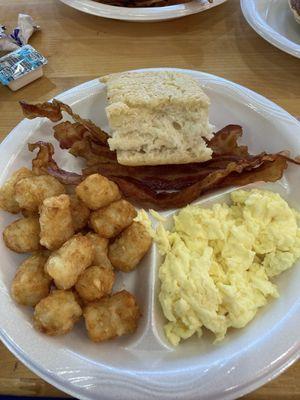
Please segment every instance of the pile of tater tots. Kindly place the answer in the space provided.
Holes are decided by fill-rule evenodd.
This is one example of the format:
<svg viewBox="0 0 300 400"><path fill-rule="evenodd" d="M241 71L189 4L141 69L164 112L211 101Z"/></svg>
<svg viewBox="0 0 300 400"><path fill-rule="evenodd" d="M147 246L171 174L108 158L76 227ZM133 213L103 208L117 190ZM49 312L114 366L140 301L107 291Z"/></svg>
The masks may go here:
<svg viewBox="0 0 300 400"><path fill-rule="evenodd" d="M37 175L27 168L21 168L15 172L0 190L0 208L14 214L22 213L23 217L18 219L4 229L3 238L6 246L16 253L32 253L19 267L11 285L11 295L18 304L34 307L33 325L36 329L48 335L63 335L70 331L83 314L88 335L96 343L119 336L132 333L136 330L140 315L140 311L134 296L125 290L112 294L116 271L130 272L135 269L150 247L152 240L146 228L141 223L133 221L138 214L132 204L122 198L117 185L99 174L90 175L74 188L64 186L55 177L48 175Z"/></svg>

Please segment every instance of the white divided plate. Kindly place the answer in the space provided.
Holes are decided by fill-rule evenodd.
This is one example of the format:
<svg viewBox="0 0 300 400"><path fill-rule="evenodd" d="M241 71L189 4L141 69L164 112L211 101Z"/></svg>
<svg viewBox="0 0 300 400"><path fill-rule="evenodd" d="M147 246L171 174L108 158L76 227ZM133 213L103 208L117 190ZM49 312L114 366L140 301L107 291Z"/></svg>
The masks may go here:
<svg viewBox="0 0 300 400"><path fill-rule="evenodd" d="M84 12L94 15L107 18L137 22L156 21L162 21L174 19L201 12L219 5L228 0L214 0L212 4L207 0L194 0L184 4L179 4L171 6L161 7L130 8L126 7L118 7L96 2L92 0L59 0L67 5Z"/></svg>
<svg viewBox="0 0 300 400"><path fill-rule="evenodd" d="M79 399L165 400L182 399L194 400L232 399L251 391L273 378L298 358L300 350L300 264L282 275L277 280L281 296L260 311L257 316L244 330L231 330L222 345L213 345L209 334L202 339L192 338L176 348L170 346L163 335L162 326L164 321L157 299L158 284L157 280L158 258L155 245L136 271L128 274L120 274L115 290L126 288L136 295L143 314L137 332L133 335L100 344L93 343L88 339L82 322L68 335L61 337L46 337L32 328L32 310L17 306L9 296L10 285L18 264L24 257L9 251L0 240L1 263L0 276L0 339L24 364L51 384ZM179 70L197 78L211 99L210 119L218 129L230 123L242 124L245 132L243 142L249 145L251 152L274 151L291 148L294 154L300 154L300 125L297 120L273 103L248 89L218 77L195 71ZM51 130L52 123L44 119L30 120L25 119L15 128L0 146L0 185L16 169L25 165L30 166L32 155L28 152L26 143L40 140L53 141ZM96 79L64 92L58 98L72 106L81 116L90 118L97 124L105 127L107 123L105 116L106 88ZM300 209L300 168L291 164L283 179L271 187L282 194L294 208ZM79 171L79 162L66 152L56 150L56 158L62 167ZM1 230L16 217L2 213L0 223Z"/></svg>
<svg viewBox="0 0 300 400"><path fill-rule="evenodd" d="M241 5L242 11L246 19L253 29L266 40L280 49L300 59L300 24L297 23L289 6L288 0L241 0Z"/></svg>

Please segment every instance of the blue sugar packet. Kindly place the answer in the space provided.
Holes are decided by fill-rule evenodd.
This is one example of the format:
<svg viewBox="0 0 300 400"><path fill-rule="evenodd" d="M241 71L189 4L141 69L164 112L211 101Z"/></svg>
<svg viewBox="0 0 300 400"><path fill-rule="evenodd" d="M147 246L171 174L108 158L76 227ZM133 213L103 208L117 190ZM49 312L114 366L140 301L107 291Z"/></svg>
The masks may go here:
<svg viewBox="0 0 300 400"><path fill-rule="evenodd" d="M0 81L3 85L7 85L11 82L16 80L46 64L47 64L47 59L31 46L30 45L26 45L0 58Z"/></svg>

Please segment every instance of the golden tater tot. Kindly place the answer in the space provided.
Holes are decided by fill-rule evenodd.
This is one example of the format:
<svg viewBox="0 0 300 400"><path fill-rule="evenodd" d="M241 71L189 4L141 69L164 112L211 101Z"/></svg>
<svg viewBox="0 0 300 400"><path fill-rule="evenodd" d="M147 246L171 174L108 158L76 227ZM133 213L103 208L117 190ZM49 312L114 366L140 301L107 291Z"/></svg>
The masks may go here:
<svg viewBox="0 0 300 400"><path fill-rule="evenodd" d="M75 288L81 299L86 302L90 302L101 299L103 297L110 294L115 280L115 276L114 272L110 269L104 267L96 266L91 266L84 271L79 277L77 282Z"/></svg>
<svg viewBox="0 0 300 400"><path fill-rule="evenodd" d="M79 276L85 269L91 265L94 257L94 248L92 242L87 237L80 234L77 234L70 239L59 249L51 254L45 265L45 270L54 280L56 287L60 289L68 289L74 286Z"/></svg>
<svg viewBox="0 0 300 400"><path fill-rule="evenodd" d="M123 231L109 247L108 255L111 262L114 267L124 272L129 272L135 268L143 257L144 257L151 245L152 241L151 237L145 227L141 223L137 222L133 222L130 226Z"/></svg>
<svg viewBox="0 0 300 400"><path fill-rule="evenodd" d="M14 300L21 305L34 306L42 299L48 296L50 289L52 279L49 275L45 273L44 268L47 258L43 253L36 253L24 261L20 266L13 280L11 288L11 294Z"/></svg>
<svg viewBox="0 0 300 400"><path fill-rule="evenodd" d="M108 205L114 201L119 200L121 197L118 187L115 183L110 181L105 177L99 174L94 174L89 176L76 187L76 192L77 196L81 199L88 208L92 210L96 210L100 208Z"/></svg>
<svg viewBox="0 0 300 400"><path fill-rule="evenodd" d="M90 220L90 224L91 228L101 236L107 238L111 238L116 236L133 222L133 219L138 215L135 209L128 201L121 199L121 200L114 202L107 206L95 211L91 213Z"/></svg>
<svg viewBox="0 0 300 400"><path fill-rule="evenodd" d="M0 209L12 213L16 214L20 212L20 207L18 203L15 198L15 187L18 182L22 179L28 177L33 176L33 172L24 167L23 167L13 173L12 175L4 184L0 189Z"/></svg>
<svg viewBox="0 0 300 400"><path fill-rule="evenodd" d="M84 228L87 224L89 219L90 211L86 205L75 195L74 194L69 196L70 198L70 203L71 213L73 222L73 226L76 233L77 232Z"/></svg>
<svg viewBox="0 0 300 400"><path fill-rule="evenodd" d="M75 295L72 291L54 290L50 295L43 299L36 305L34 313L34 327L41 332L51 336L63 335L71 331L74 325L79 319L82 314L82 310L76 299Z"/></svg>
<svg viewBox="0 0 300 400"><path fill-rule="evenodd" d="M3 233L3 239L7 247L13 251L20 253L28 253L37 251L41 248L40 241L40 228L39 221L37 217L31 217L27 218L22 218L15 221L6 227Z"/></svg>
<svg viewBox="0 0 300 400"><path fill-rule="evenodd" d="M65 193L65 189L63 185L55 178L49 175L42 175L40 176L36 176L25 178L21 180L16 184L15 189L15 197L21 209L24 209L33 213L38 212L39 208L45 199L49 197L56 196L60 195Z"/></svg>
<svg viewBox="0 0 300 400"><path fill-rule="evenodd" d="M95 252L94 253L94 258L92 262L93 265L97 265L103 267L112 269L112 265L108 257L108 239L100 237L97 233L90 232L85 236L90 239L94 247Z"/></svg>
<svg viewBox="0 0 300 400"><path fill-rule="evenodd" d="M40 236L40 243L48 249L51 250L56 250L64 243L74 235L74 231L70 205L70 200L68 195L62 194L63 195L48 198L44 200L40 210L40 217L39 219L41 231Z"/></svg>
<svg viewBox="0 0 300 400"><path fill-rule="evenodd" d="M124 290L117 293L110 297L104 298L99 301L88 304L84 309L83 316L84 314L86 328L90 339L95 342L99 342L123 335L135 332L141 314L134 296L126 291Z"/></svg>

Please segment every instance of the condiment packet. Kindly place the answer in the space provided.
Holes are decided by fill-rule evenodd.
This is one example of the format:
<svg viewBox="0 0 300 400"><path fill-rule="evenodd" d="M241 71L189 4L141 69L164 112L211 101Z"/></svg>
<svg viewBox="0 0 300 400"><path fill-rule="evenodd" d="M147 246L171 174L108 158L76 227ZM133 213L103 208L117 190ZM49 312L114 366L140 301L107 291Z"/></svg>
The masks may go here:
<svg viewBox="0 0 300 400"><path fill-rule="evenodd" d="M6 27L4 26L0 26L0 51L6 51L4 52L11 51L12 51L20 47L5 33L6 29Z"/></svg>
<svg viewBox="0 0 300 400"><path fill-rule="evenodd" d="M26 45L0 58L0 82L4 85L8 85L10 89L17 90L43 75L42 69L43 65L47 64L47 59L31 46L30 45Z"/></svg>
<svg viewBox="0 0 300 400"><path fill-rule="evenodd" d="M0 51L12 51L16 50L20 47L26 45L34 32L40 29L38 25L35 24L31 16L24 14L18 14L18 25L11 34L7 34L5 25L0 25Z"/></svg>

